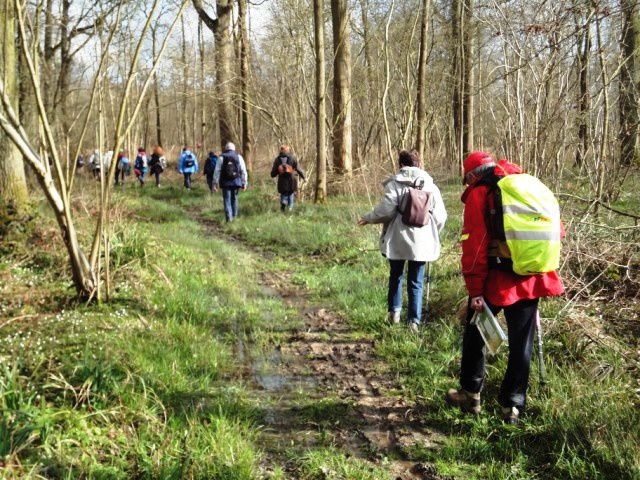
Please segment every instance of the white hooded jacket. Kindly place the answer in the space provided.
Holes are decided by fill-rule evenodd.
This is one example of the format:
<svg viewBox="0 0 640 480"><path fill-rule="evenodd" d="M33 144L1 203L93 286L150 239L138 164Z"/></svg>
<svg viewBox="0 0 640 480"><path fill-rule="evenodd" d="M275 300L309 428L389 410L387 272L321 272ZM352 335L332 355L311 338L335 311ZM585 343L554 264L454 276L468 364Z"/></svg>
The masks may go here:
<svg viewBox="0 0 640 480"><path fill-rule="evenodd" d="M436 260L440 255L440 244L439 233L443 228L447 218L447 214L440 191L431 178L424 170L416 167L403 167L397 174L384 181L384 197L374 209L362 218L369 223L383 223L383 228L380 240L381 253L390 260L406 260L428 262ZM431 218L428 224L423 227L413 227L405 225L402 221L401 214L398 210L398 205L408 191L409 187L418 178L424 178L424 185L423 190L432 192Z"/></svg>

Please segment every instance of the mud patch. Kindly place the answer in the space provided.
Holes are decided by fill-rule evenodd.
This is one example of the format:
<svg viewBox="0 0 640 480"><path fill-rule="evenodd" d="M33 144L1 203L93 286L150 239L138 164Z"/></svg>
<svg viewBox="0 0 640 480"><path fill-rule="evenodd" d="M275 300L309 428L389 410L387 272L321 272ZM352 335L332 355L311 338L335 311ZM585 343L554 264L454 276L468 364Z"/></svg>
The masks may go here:
<svg viewBox="0 0 640 480"><path fill-rule="evenodd" d="M375 341L351 329L343 318L326 308L311 305L302 292L292 291L289 276L282 273L274 274L264 272L261 277L264 292L277 291L285 304L298 310L303 325L285 337L275 350L277 354L261 360L261 367L281 372L275 377L262 375L259 382L270 396L271 412L265 416L266 446L269 456L296 479L296 467L286 460L296 455L284 455L279 449L286 444L290 453L329 443L358 458L378 465L384 459L391 475L398 480L439 478L431 466L408 461L412 449L438 449L443 438L422 424L413 406L400 395L402 388L388 368L375 354ZM269 467L276 466L272 460Z"/></svg>
<svg viewBox="0 0 640 480"><path fill-rule="evenodd" d="M236 352L240 361L244 362L244 374L255 393L262 412L261 447L265 452L264 470L267 475L277 468L283 469L288 479L300 478L296 460L307 450L315 447L334 446L347 455L385 468L395 480L427 479L442 480L433 466L410 461L412 450L440 449L443 437L422 423L414 405L401 396L402 386L388 367L375 355L375 340L353 330L342 317L325 306L314 305L308 298L309 293L294 286L291 273L263 271L260 275L260 294L269 298L278 298L288 307L297 312L295 327L265 311L265 318L273 323L281 323L283 328L273 330L279 333L279 343L260 353L250 345L245 345L243 332L236 326L237 341ZM217 236L243 246L264 260L273 259L274 253L247 246L241 239L225 235L214 221L197 217L200 222Z"/></svg>

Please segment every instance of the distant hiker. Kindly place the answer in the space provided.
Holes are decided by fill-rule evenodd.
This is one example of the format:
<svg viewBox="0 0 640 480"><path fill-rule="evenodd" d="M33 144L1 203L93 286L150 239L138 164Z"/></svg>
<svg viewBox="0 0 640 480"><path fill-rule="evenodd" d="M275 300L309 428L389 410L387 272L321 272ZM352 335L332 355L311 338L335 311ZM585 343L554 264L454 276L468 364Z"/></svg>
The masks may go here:
<svg viewBox="0 0 640 480"><path fill-rule="evenodd" d="M85 164L85 160L83 155L81 154L80 153L77 157L76 162L76 168L78 169L82 169L82 168Z"/></svg>
<svg viewBox="0 0 640 480"><path fill-rule="evenodd" d="M150 171L155 177L156 187L160 187L160 176L166 168L166 161L162 147L158 146L153 148L153 152L149 160L149 165Z"/></svg>
<svg viewBox="0 0 640 480"><path fill-rule="evenodd" d="M137 178L140 183L140 186L143 188L145 180L145 176L148 170L148 161L147 154L144 148L140 147L137 154L134 165L134 171Z"/></svg>
<svg viewBox="0 0 640 480"><path fill-rule="evenodd" d="M288 208L290 211L294 205L294 200L298 185L297 179L294 173L297 173L304 182L305 178L304 172L299 168L297 160L290 152L290 147L286 145L282 145L278 156L274 161L271 173L272 178L278 177L277 188L280 195L280 201L281 211L284 212Z"/></svg>
<svg viewBox="0 0 640 480"><path fill-rule="evenodd" d="M114 152L112 150L108 150L104 155L102 164L106 175L109 169L110 168L111 162L114 156Z"/></svg>
<svg viewBox="0 0 640 480"><path fill-rule="evenodd" d="M130 174L131 168L130 161L125 152L119 152L117 159L115 181L116 187L120 182L123 186L125 181L125 176Z"/></svg>
<svg viewBox="0 0 640 480"><path fill-rule="evenodd" d="M400 323L401 317L403 275L405 262L408 262L408 309L407 320L412 331L417 332L421 322L423 287L426 262L431 262L440 257L440 244L439 233L443 228L447 218L446 210L439 190L429 175L420 168L420 159L417 152L404 150L399 153L400 171L384 182L384 196L380 202L373 210L362 217L358 224L362 226L375 223L382 223L383 227L380 239L381 254L389 260L390 268L388 295L388 314L390 323Z"/></svg>
<svg viewBox="0 0 640 480"><path fill-rule="evenodd" d="M191 176L199 171L199 168L197 156L188 147L184 147L180 157L178 166L178 170L184 177L184 187L189 190L191 189Z"/></svg>
<svg viewBox="0 0 640 480"><path fill-rule="evenodd" d="M236 152L234 143L228 142L216 166L213 182L215 192L218 184L222 190L226 222L231 221L238 216L238 201L237 197L239 189L246 190L248 181L248 177L244 159L240 154Z"/></svg>
<svg viewBox="0 0 640 480"><path fill-rule="evenodd" d="M210 151L206 160L204 168L204 173L206 176L206 181L211 193L215 192L214 185L214 175L217 164L219 160L218 154L217 156L215 152Z"/></svg>
<svg viewBox="0 0 640 480"><path fill-rule="evenodd" d="M465 206L461 239L462 247L462 271L469 296L463 341L459 389L450 389L446 396L447 402L467 412L478 414L481 410L480 393L483 387L485 364L484 342L476 326L469 324L475 311L481 311L485 303L494 314L504 309L508 330L508 363L499 396L504 422L517 423L521 412L525 409L533 342L540 298L563 294L564 288L558 273L560 239L563 234L557 202L550 191L535 178L523 174L520 167L505 160L498 162L488 153L477 151L471 153L464 161L464 183L466 187L461 199ZM535 209L541 209L545 214L535 215ZM514 186L517 191L515 196L510 194ZM539 272L528 274L527 268Z"/></svg>
<svg viewBox="0 0 640 480"><path fill-rule="evenodd" d="M96 149L89 158L89 166L92 172L95 179L98 179L100 176L101 167L102 163L100 154L99 150Z"/></svg>

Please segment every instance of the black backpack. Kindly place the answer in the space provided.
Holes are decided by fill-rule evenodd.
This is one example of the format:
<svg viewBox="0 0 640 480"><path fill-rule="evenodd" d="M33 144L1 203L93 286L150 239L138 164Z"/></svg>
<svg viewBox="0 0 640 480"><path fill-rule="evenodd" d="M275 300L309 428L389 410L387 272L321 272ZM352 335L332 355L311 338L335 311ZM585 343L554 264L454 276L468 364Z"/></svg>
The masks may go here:
<svg viewBox="0 0 640 480"><path fill-rule="evenodd" d="M221 179L225 181L232 181L240 177L240 169L239 160L229 155L223 155L223 162L221 168Z"/></svg>
<svg viewBox="0 0 640 480"><path fill-rule="evenodd" d="M194 167L195 163L195 161L193 155L194 154L189 153L185 158L183 161L183 168L190 168Z"/></svg>

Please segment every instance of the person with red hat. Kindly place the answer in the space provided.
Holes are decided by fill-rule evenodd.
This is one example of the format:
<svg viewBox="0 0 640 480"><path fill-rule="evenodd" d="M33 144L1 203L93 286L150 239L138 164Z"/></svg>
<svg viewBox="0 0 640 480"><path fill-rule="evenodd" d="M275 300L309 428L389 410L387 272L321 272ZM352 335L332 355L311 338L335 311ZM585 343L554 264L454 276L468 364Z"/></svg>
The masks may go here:
<svg viewBox="0 0 640 480"><path fill-rule="evenodd" d="M500 389L499 398L505 423L516 423L525 407L539 299L562 294L564 289L561 279L556 271L531 275L517 275L511 268L500 261L506 243L499 238L490 219L495 210L494 194L498 180L508 175L519 174L523 172L519 166L506 160L496 161L491 154L475 150L465 158L463 184L467 186L461 198L464 205L462 236L462 271L469 297L464 331L460 377L460 389L450 389L446 395L447 403L459 407L463 411L477 414L481 411L480 394L483 387L485 368L484 342L476 326L469 323L474 313L483 309L485 303L495 315L503 309L507 321L509 353L507 369Z"/></svg>

